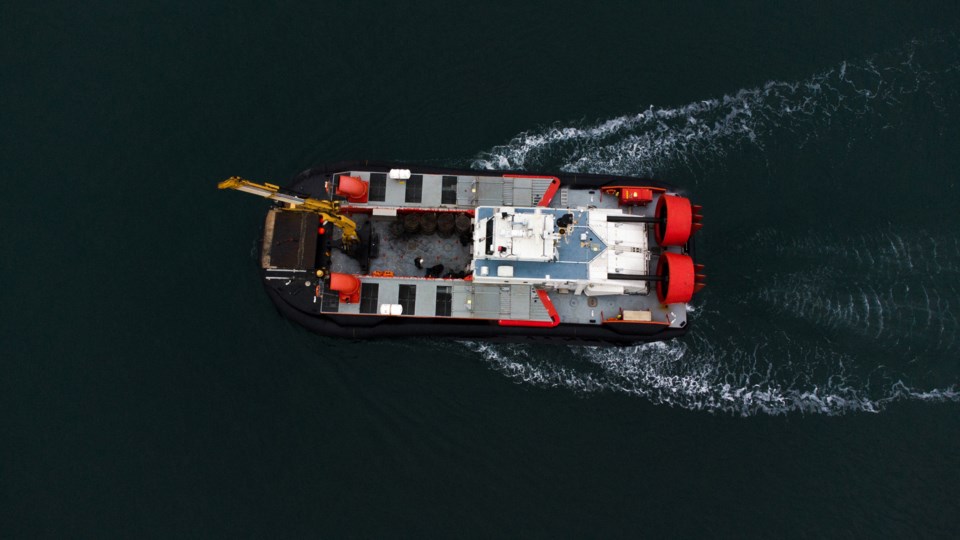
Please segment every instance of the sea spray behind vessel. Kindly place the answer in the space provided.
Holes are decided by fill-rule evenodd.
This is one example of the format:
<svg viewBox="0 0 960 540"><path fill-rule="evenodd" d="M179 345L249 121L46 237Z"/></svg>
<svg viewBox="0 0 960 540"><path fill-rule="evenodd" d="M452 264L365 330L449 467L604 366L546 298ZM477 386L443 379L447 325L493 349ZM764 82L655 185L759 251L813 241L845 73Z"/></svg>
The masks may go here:
<svg viewBox="0 0 960 540"><path fill-rule="evenodd" d="M834 171L805 171L794 183L783 180L805 164L793 156L842 147L849 170L871 165L857 163L863 147L924 122L947 127L956 114L953 97L960 79L960 47L955 36L936 35L866 59L845 62L800 82L772 82L677 107L657 107L595 123L558 124L525 133L476 157L474 166L643 174L690 180L708 195L704 205L726 211L710 216L729 236L706 239L699 248L715 279L703 297L695 333L683 341L614 350L547 352L521 346L467 345L497 370L520 382L581 392L610 391L642 396L655 403L747 415L756 413L877 411L896 399L957 400L958 319L955 311L960 305L960 245L949 231L957 230L955 215L943 209L950 178L906 178L899 189L929 198L930 216L905 211L901 193L875 193L870 176L833 178ZM777 197L767 202L774 211L756 214L744 202L752 191ZM908 100L913 114L903 113Z"/></svg>

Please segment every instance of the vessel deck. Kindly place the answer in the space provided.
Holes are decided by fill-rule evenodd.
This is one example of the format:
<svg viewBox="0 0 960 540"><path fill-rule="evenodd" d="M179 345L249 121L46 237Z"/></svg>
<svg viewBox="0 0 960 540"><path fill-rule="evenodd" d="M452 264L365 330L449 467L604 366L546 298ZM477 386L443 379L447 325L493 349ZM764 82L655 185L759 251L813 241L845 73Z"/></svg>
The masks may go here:
<svg viewBox="0 0 960 540"><path fill-rule="evenodd" d="M396 277L424 277L427 268L440 264L444 266L443 274L462 271L471 262L470 245L464 246L456 235L445 239L436 234L406 233L399 231L394 217L374 217L364 214L356 214L351 217L356 221L359 228L368 224L380 238L378 257L370 259L370 272L392 271ZM361 274L360 262L342 253L335 251L332 255L331 271L355 274ZM423 257L423 269L418 269L413 261L418 257Z"/></svg>
<svg viewBox="0 0 960 540"><path fill-rule="evenodd" d="M550 301L563 324L604 326L625 311L625 318L643 312L656 324L683 328L687 317L685 305L661 306L653 287L629 294L576 294L575 283L607 274L608 260L599 256L616 243L618 252L624 249L601 213L597 224L591 224L589 209L612 210L630 215L651 217L654 205L621 207L616 196L605 195L599 188L566 185L550 188L550 179L524 179L468 174L419 174L413 187L387 179L382 193L366 204L344 203L344 209L360 229L367 227L379 240L376 256L369 259L368 271L364 272L359 261L335 248L331 250L329 271L358 276L363 288L359 304L339 303L337 296L320 284L319 296L298 294L279 278L266 277L269 283L288 294L286 301L308 313L336 313L340 315L384 315L382 310L396 304L404 305L401 318L444 317L467 319L550 321L544 306L539 301L535 285L546 277L556 284L548 292ZM549 213L555 220L572 213L572 221L560 234L552 254L544 253L542 260L474 256L474 242L464 243L456 232L446 238L435 233L405 232L401 220L405 209L422 212L446 211L475 213L478 219L500 207L520 213L533 212ZM499 267L509 265L516 282L509 285L484 278L478 282L442 276L463 271L473 262L475 278L499 275ZM292 188L311 196L325 198L325 182L332 177L308 175ZM383 173L351 169L345 173L383 184ZM426 278L427 269L435 265L444 265L439 278ZM537 206L549 188L555 190L548 205ZM648 228L644 245L656 245ZM422 269L415 267L414 259L423 257ZM616 273L618 264L609 263L610 272ZM336 231L331 245L338 244ZM399 215L383 215L399 211Z"/></svg>

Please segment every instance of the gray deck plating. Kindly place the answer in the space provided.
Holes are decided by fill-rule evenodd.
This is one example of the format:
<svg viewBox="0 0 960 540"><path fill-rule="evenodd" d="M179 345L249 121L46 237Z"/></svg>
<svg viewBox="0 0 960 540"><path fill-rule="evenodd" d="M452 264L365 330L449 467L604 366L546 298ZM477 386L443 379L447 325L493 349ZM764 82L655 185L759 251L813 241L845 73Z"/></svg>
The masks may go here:
<svg viewBox="0 0 960 540"><path fill-rule="evenodd" d="M362 207L453 208L473 209L478 206L530 206L538 204L551 184L551 179L461 175L418 174L414 171L413 176L419 177L423 187L419 190L419 200L408 201L408 184L411 180L397 180L386 178L384 184L384 197L380 200L371 200L365 203L351 203L351 206ZM444 204L442 200L442 185L444 177L456 179L456 203ZM364 171L347 171L340 174L358 177L370 183L372 174L384 174Z"/></svg>
<svg viewBox="0 0 960 540"><path fill-rule="evenodd" d="M397 277L424 277L426 269L441 263L444 267L443 273L462 271L471 261L470 246L463 246L457 237L443 238L435 234L398 234L394 225L397 219L390 217L371 217L365 214L358 214L353 217L359 227L369 223L380 238L380 252L378 257L370 260L370 271L392 271ZM331 271L357 274L361 273L359 262L345 255L334 253ZM422 256L424 269L417 269L413 260Z"/></svg>

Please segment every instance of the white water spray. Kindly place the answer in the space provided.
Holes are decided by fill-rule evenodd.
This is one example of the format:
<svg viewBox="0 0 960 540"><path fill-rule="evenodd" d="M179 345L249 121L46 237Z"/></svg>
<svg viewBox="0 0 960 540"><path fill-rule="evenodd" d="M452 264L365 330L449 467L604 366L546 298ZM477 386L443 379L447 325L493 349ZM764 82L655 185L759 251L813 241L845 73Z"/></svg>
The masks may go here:
<svg viewBox="0 0 960 540"><path fill-rule="evenodd" d="M517 135L512 141L479 154L472 165L482 168L551 169L642 175L719 163L732 152L745 147L762 150L767 143L785 132L795 134L803 145L819 137L824 129L850 129L849 140L868 135L870 129L889 129L898 119L898 104L912 96L927 99L940 111L945 74L958 71L956 38L937 37L925 42L912 42L885 57L843 64L799 82L777 81L677 107L657 107L591 124L555 125ZM776 326L749 329L761 335L735 335L713 324L727 317L700 306L694 331L684 340L619 349L572 347L546 357L535 349L520 345L465 344L496 370L518 382L543 387L560 387L579 393L614 392L640 396L652 402L691 409L747 415L754 414L876 412L896 400L960 401L956 382L929 389L916 388L885 366L868 367L872 360L825 342L793 337ZM754 240L782 256L795 257L799 270L794 274L774 276L753 289L743 302L772 314L808 322L824 334L855 335L878 346L899 347L901 338L923 344L921 352L909 346L906 354L930 353L955 361L960 355L956 341L960 326L954 311L960 304L960 291L951 285L960 277L960 246L955 239L919 233L909 238L891 229L868 236L823 242L823 236L799 239L783 238L774 231L762 231ZM860 271L858 281L829 287L838 280L826 269L803 268L803 258L841 257ZM931 70L917 58L929 47L947 47L955 57L944 69ZM897 276L908 271L923 277L898 284Z"/></svg>

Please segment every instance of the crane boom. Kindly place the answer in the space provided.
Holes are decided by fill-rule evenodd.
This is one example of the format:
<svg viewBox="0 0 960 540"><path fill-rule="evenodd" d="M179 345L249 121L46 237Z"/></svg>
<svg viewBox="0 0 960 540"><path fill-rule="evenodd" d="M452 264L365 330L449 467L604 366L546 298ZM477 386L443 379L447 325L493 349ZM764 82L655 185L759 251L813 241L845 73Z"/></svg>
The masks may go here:
<svg viewBox="0 0 960 540"><path fill-rule="evenodd" d="M334 225L342 230L342 239L345 244L349 244L358 240L356 225L354 221L340 214L340 202L315 199L291 192L282 192L279 186L267 183L260 184L235 176L223 181L218 184L218 189L232 189L256 195L290 205L289 209L317 213L326 221Z"/></svg>

